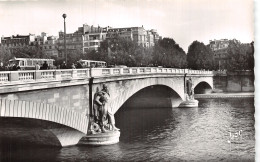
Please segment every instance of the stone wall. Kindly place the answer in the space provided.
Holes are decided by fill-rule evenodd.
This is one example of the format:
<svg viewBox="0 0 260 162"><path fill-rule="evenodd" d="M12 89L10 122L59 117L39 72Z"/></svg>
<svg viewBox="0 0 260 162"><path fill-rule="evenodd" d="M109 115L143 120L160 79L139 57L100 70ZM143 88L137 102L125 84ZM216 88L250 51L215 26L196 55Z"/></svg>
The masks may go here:
<svg viewBox="0 0 260 162"><path fill-rule="evenodd" d="M88 114L89 106L88 98L89 94L88 89L89 89L88 85L78 85L76 86L64 87L45 89L30 91L23 91L14 93L6 94L1 94L0 98L5 99L11 100L28 101L32 101L40 103L44 103L58 106L72 110L80 113L87 114Z"/></svg>
<svg viewBox="0 0 260 162"><path fill-rule="evenodd" d="M220 89L226 92L254 92L254 72L244 71L242 72L228 72L227 75L216 76L215 75L213 79L214 81L214 86L216 89Z"/></svg>

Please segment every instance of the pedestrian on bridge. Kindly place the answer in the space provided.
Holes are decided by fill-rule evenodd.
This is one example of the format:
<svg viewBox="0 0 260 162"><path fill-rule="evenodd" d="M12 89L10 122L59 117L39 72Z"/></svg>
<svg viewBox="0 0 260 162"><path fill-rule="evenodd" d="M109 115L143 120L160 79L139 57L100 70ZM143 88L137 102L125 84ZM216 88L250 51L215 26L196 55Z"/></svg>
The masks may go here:
<svg viewBox="0 0 260 162"><path fill-rule="evenodd" d="M38 61L35 66L35 70L40 70L40 64L39 66Z"/></svg>

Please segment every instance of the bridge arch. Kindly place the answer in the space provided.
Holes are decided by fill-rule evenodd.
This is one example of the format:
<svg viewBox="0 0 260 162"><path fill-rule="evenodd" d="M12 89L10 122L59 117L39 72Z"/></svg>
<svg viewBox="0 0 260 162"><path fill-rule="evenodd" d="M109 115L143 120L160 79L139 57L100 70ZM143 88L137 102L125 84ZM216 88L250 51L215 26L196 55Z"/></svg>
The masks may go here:
<svg viewBox="0 0 260 162"><path fill-rule="evenodd" d="M213 84L213 80L212 77L197 77L195 78L194 76L193 82L194 86L193 84L194 92L196 94L200 94L211 93L213 88L214 88Z"/></svg>
<svg viewBox="0 0 260 162"><path fill-rule="evenodd" d="M94 90L94 92L97 87L103 87L100 85L104 83L108 86L111 96L110 101L108 104L108 108L110 112L110 113L115 114L120 107L133 95L139 91L147 87L152 86L156 86L160 85L168 87L173 91L177 93L182 100L185 100L184 87L184 80L183 76L171 76L163 75L161 76L145 76L141 78L130 78L119 80L115 80L108 82L109 81L101 82L103 81L98 82L93 86ZM210 77L191 75L193 76L186 76L192 78L194 87L198 85L205 84L210 87L211 90L213 87L213 81L212 77Z"/></svg>
<svg viewBox="0 0 260 162"><path fill-rule="evenodd" d="M172 107L176 107L182 102L182 98L170 87L163 85L151 85L153 86L149 86L142 89L137 92L130 97L124 102L123 107L132 107L141 108L139 107L146 108L159 108L168 107L166 108Z"/></svg>
<svg viewBox="0 0 260 162"><path fill-rule="evenodd" d="M113 114L115 114L120 107L132 96L141 90L148 87L153 86L164 86L168 87L174 92L176 92L181 99L184 100L184 88L183 80L181 77L177 77L173 78L174 77L169 78L165 77L166 78L153 78L137 79L133 80L123 81L116 83L115 82L108 84L109 91L110 90L112 90L111 96L112 96L108 105L108 107L109 111Z"/></svg>
<svg viewBox="0 0 260 162"><path fill-rule="evenodd" d="M195 86L194 87L194 93L197 94L202 94L211 93L213 88L212 89L211 85L204 81L203 81L199 83Z"/></svg>
<svg viewBox="0 0 260 162"><path fill-rule="evenodd" d="M14 100L0 99L0 117L24 118L43 120L52 122L67 126L67 128L62 128L51 131L56 135L60 142L62 146L72 145L77 144L80 139L87 133L88 125L88 118L84 115L78 113L55 105L45 104L47 103L42 103L27 101Z"/></svg>
<svg viewBox="0 0 260 162"><path fill-rule="evenodd" d="M213 83L213 79L210 77L196 77L193 81L194 87L193 85L194 89L199 85L200 87L202 85L207 87L208 88L213 89L214 88Z"/></svg>

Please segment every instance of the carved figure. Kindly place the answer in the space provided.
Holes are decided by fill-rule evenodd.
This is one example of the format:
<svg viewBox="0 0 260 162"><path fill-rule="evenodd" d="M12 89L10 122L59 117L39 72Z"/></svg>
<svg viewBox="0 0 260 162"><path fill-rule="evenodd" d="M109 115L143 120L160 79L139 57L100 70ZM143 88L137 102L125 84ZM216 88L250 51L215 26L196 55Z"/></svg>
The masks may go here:
<svg viewBox="0 0 260 162"><path fill-rule="evenodd" d="M99 106L102 104L98 101L100 100L97 98L100 92L99 88L97 86L96 93L94 94L93 109L94 121L98 121L99 115L98 110L99 112Z"/></svg>
<svg viewBox="0 0 260 162"><path fill-rule="evenodd" d="M191 99L192 100L194 95L194 91L192 87L193 85L192 84L192 80L190 77L186 82L186 87L188 98L189 101Z"/></svg>
<svg viewBox="0 0 260 162"><path fill-rule="evenodd" d="M100 92L98 88L94 96L94 103L93 107L94 111L94 123L92 124L93 128L92 129L96 132L100 132L101 129L102 134L103 133L107 132L107 130L117 131L119 129L115 127L115 122L114 115L108 111L108 107L107 104L110 97L109 91L106 85L104 84L102 89ZM97 128L99 125L100 129L98 128Z"/></svg>

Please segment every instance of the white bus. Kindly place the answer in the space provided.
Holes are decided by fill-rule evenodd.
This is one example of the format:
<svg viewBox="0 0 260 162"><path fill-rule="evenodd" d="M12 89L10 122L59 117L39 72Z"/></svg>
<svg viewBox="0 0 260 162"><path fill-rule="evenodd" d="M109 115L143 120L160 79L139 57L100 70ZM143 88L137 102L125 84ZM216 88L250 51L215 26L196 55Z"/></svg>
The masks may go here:
<svg viewBox="0 0 260 162"><path fill-rule="evenodd" d="M15 64L21 68L21 70L31 70L35 69L35 67L37 63L41 66L45 61L48 63L49 67L53 67L53 64L55 60L53 59L46 59L30 58L14 58L9 60L9 66L8 68L10 69Z"/></svg>
<svg viewBox="0 0 260 162"><path fill-rule="evenodd" d="M95 67L107 67L107 63L105 61L101 61L87 60L79 60L79 63L84 67L82 68Z"/></svg>

